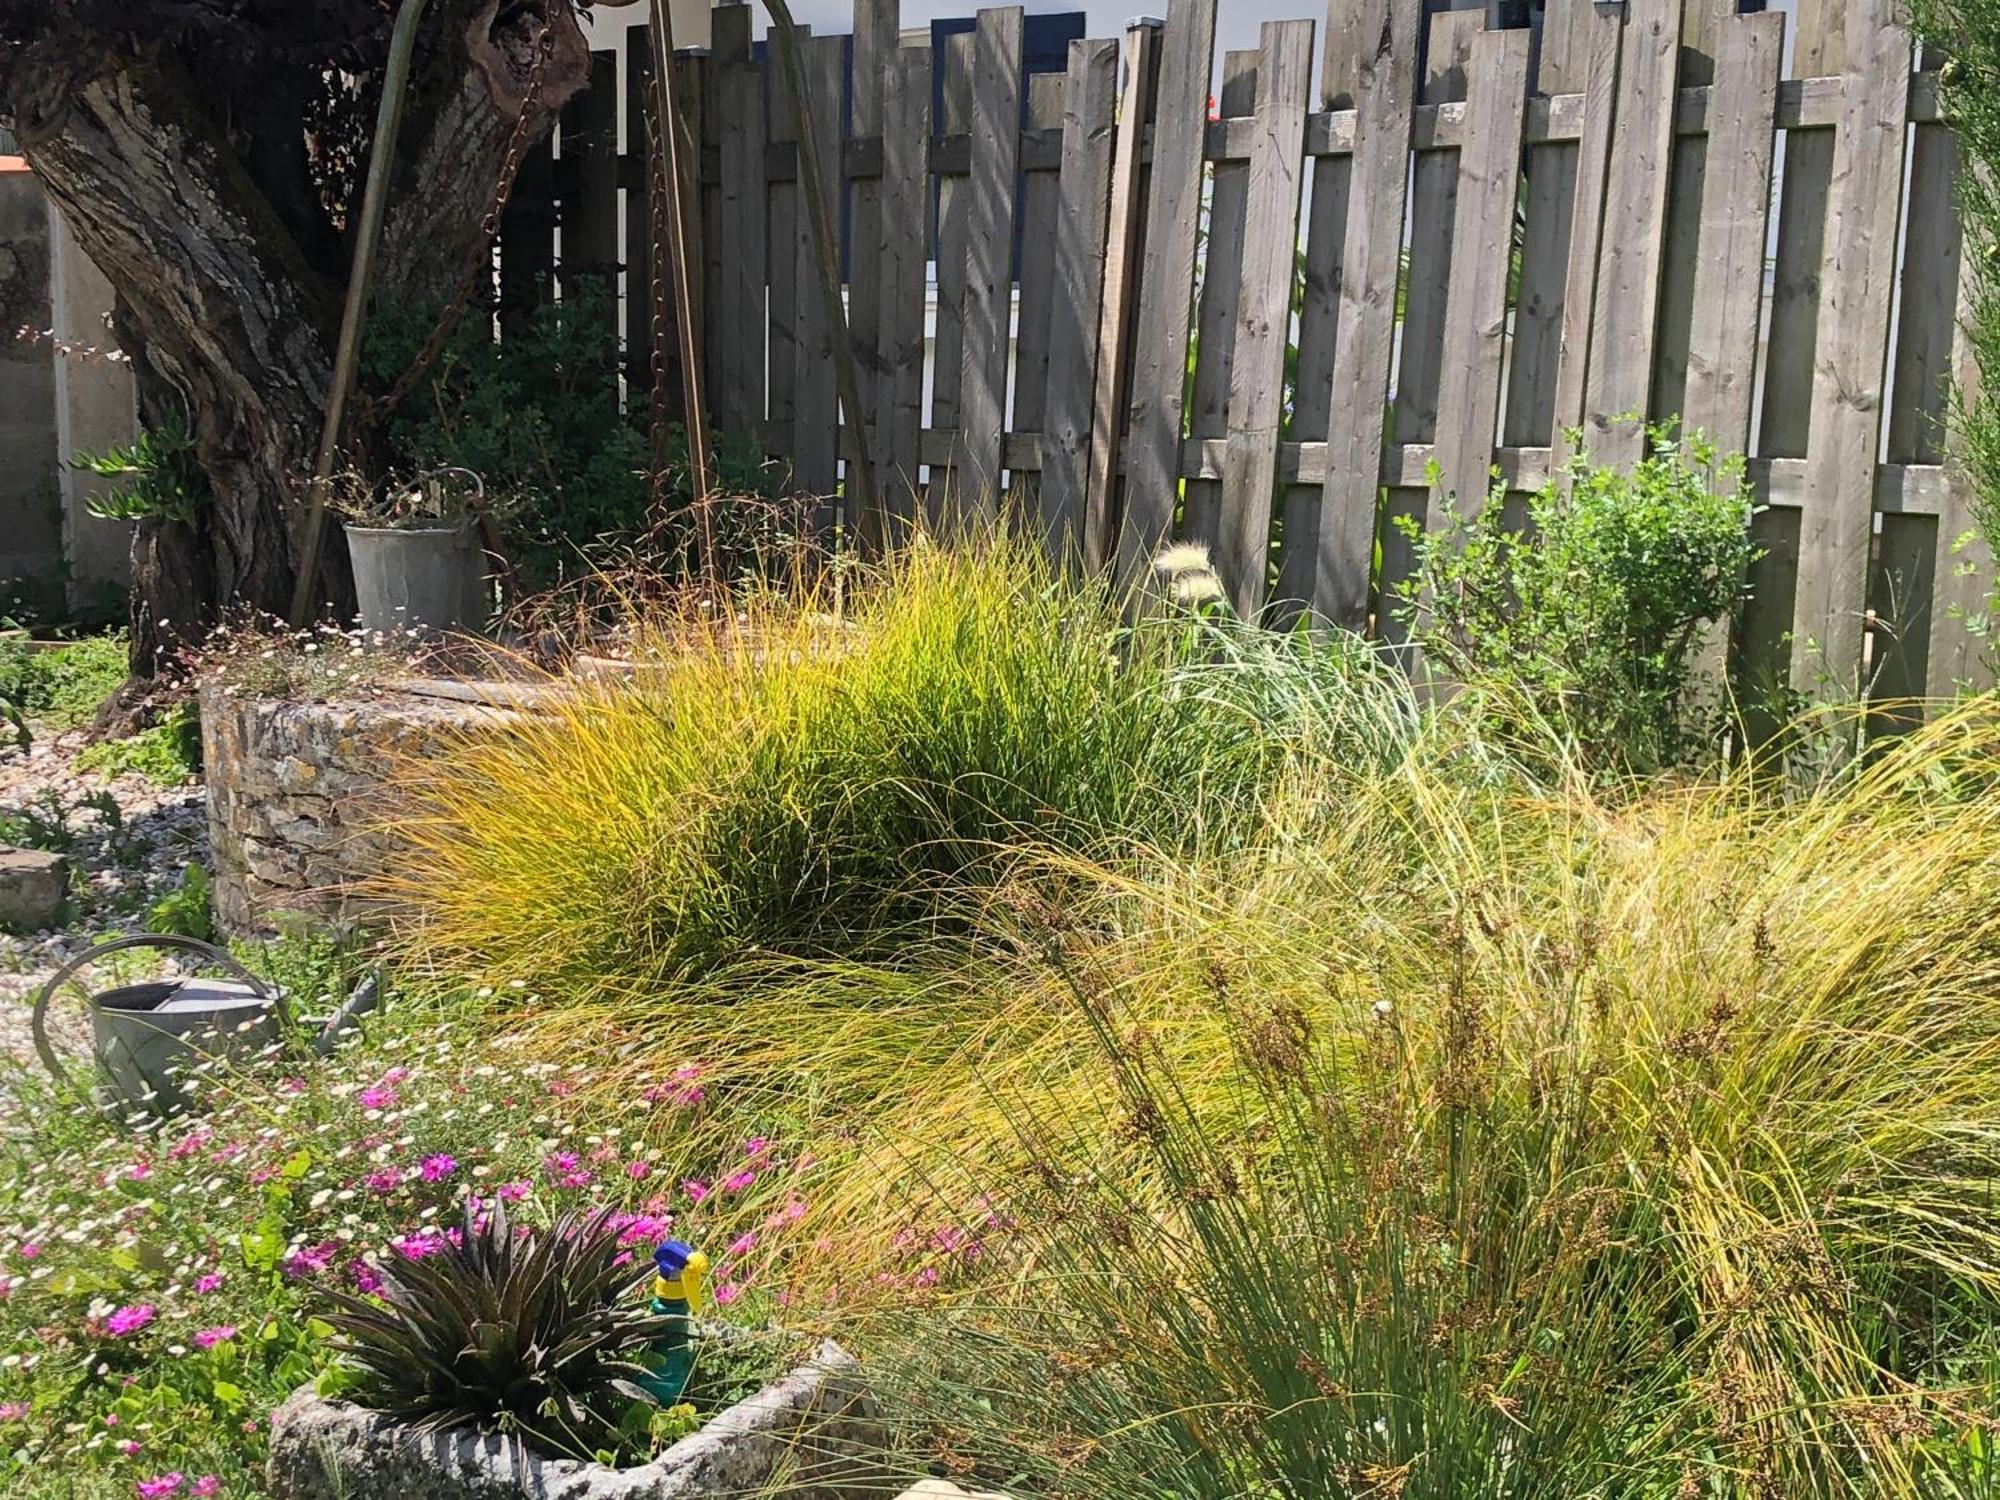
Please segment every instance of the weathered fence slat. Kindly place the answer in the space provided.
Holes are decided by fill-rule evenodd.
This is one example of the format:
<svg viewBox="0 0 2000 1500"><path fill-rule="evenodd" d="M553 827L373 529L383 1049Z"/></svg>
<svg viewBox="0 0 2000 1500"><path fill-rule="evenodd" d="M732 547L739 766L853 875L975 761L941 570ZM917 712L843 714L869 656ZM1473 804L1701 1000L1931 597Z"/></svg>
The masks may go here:
<svg viewBox="0 0 2000 1500"><path fill-rule="evenodd" d="M797 271L798 242L808 229L796 177L770 181L768 196L768 328L767 332L768 408L771 427L780 434L779 451L796 465L796 383L800 360L798 349L802 303L811 296L813 282L801 282ZM797 142L801 112L799 101L794 100L785 68L775 66L764 73L769 82L769 138L774 146L785 147ZM810 45L810 27L797 28L799 46ZM762 162L755 165L758 176L765 174Z"/></svg>
<svg viewBox="0 0 2000 1500"><path fill-rule="evenodd" d="M997 515L1002 477L1002 448L1006 425L1015 217L1022 101L1024 14L1018 6L980 11L975 36L972 131L973 143L964 298L960 423L962 438L960 517L987 520Z"/></svg>
<svg viewBox="0 0 2000 1500"><path fill-rule="evenodd" d="M1303 130L1310 103L1313 22L1267 22L1263 27L1257 99L1258 145L1250 160L1242 273L1233 344L1217 570L1241 619L1259 618L1267 595L1272 516L1303 176Z"/></svg>
<svg viewBox="0 0 2000 1500"><path fill-rule="evenodd" d="M767 195L763 177L765 126L762 78L752 59L748 5L717 8L712 29L713 63L718 79L718 155L721 171L716 214L719 240L727 247L720 278L712 284L708 321L720 375L716 389L716 421L723 432L748 437L765 416L766 307L765 303Z"/></svg>
<svg viewBox="0 0 2000 1500"><path fill-rule="evenodd" d="M878 178L857 178L851 183L848 263L849 321L863 406L875 431L872 452L879 452L887 437L876 421L880 408L876 387L883 374L881 282L870 250L882 242L882 180ZM884 128L885 98L899 44L900 0L854 0L851 79L849 103L852 136L858 140L886 139ZM914 216L905 222L912 226L920 220Z"/></svg>
<svg viewBox="0 0 2000 1500"><path fill-rule="evenodd" d="M1099 359L1092 400L1090 461L1083 530L1083 561L1092 572L1111 563L1118 521L1115 487L1122 466L1124 429L1133 368L1132 332L1140 236L1140 144L1159 76L1160 28L1142 22L1127 32L1125 72L1112 174L1098 341Z"/></svg>
<svg viewBox="0 0 2000 1500"><path fill-rule="evenodd" d="M927 163L932 111L932 62L929 48L909 48L895 52L883 106L885 158L873 269L880 281L878 308L877 453L880 476L879 491L891 520L891 541L900 540L918 522L925 353L925 294L928 256L929 182ZM870 267L860 258L870 248L857 242L856 276L866 275Z"/></svg>
<svg viewBox="0 0 2000 1500"><path fill-rule="evenodd" d="M1170 0L1161 46L1160 78L1154 120L1149 199L1140 276L1123 513L1118 528L1117 573L1128 582L1145 577L1158 547L1169 536L1178 499L1185 368L1189 342L1210 85L1216 25L1216 0Z"/></svg>
<svg viewBox="0 0 2000 1500"><path fill-rule="evenodd" d="M971 188L969 182L959 177L940 177L937 192L936 300L931 425L944 431L961 426L960 398L964 348L963 327ZM974 35L961 33L947 37L944 52L943 109L942 132L949 134L968 131L972 112ZM942 527L962 503L958 478L950 462L930 466L927 512L930 523Z"/></svg>
<svg viewBox="0 0 2000 1500"><path fill-rule="evenodd" d="M1792 681L1800 691L1859 690L1867 581L1889 327L1894 287L1912 45L1891 0L1852 0L1846 19L1866 18L1862 37L1849 37L1843 114L1835 146L1827 222L1825 271L1812 395L1807 500L1801 523L1801 562L1795 604Z"/></svg>
<svg viewBox="0 0 2000 1500"><path fill-rule="evenodd" d="M1379 454L1383 445L1402 258L1411 120L1415 102L1416 29L1421 19L1421 0L1376 0L1361 9L1363 50L1351 63L1358 126L1349 200L1345 208L1330 362L1307 373L1301 356L1301 404L1309 392L1316 413L1323 411L1327 441L1336 458L1330 480L1320 491L1314 524L1295 537L1288 510L1285 549L1288 561L1296 552L1302 566L1286 569L1285 580L1327 620L1350 629L1366 629L1377 522Z"/></svg>
<svg viewBox="0 0 2000 1500"><path fill-rule="evenodd" d="M1230 377L1236 334L1236 313L1244 288L1243 256L1251 165L1246 161L1218 163L1213 174L1196 333L1196 356L1187 419L1190 438L1226 438L1229 425ZM1252 117L1256 109L1261 53L1244 49L1226 54L1219 106L1222 119ZM1186 484L1183 536L1212 547L1217 543L1223 503L1221 479L1190 478Z"/></svg>
<svg viewBox="0 0 2000 1500"><path fill-rule="evenodd" d="M1120 48L1113 40L1072 42L1064 100L1064 134L1054 246L1053 289L1048 350L1049 373L1043 420L1044 438L1038 482L1042 522L1051 558L1067 563L1081 554L1084 496L1089 481L1091 406L1100 354L1098 336L1103 291Z"/></svg>
<svg viewBox="0 0 2000 1500"><path fill-rule="evenodd" d="M1026 171L1020 204L1019 253L1019 307L1010 431L1043 431L1046 411L1055 268L1055 242L1060 209L1060 177L1058 168ZM1062 128L1068 79L1066 73L1038 73L1029 78L1027 116L1030 128ZM1011 487L1027 504L1033 500L1022 488L1023 475L1012 476Z"/></svg>
<svg viewBox="0 0 2000 1500"><path fill-rule="evenodd" d="M627 28L625 106L628 152L648 162L650 170L628 179L624 223L625 292L622 300L625 373L632 407L644 407L652 388L653 319L662 317L662 333L671 338L667 325L673 303L670 289L653 285L658 261L652 216L653 206L652 127L653 101L651 29L636 26ZM675 371L675 389L667 394L677 411L679 372Z"/></svg>
<svg viewBox="0 0 2000 1500"><path fill-rule="evenodd" d="M794 467L798 486L806 494L824 498L833 496L838 483L839 451L837 441L839 407L834 324L825 305L817 269L819 257L811 226L811 216L802 200L798 216L793 273L797 279L799 334L796 342ZM845 50L842 37L814 37L805 52L810 118L823 146L821 184L834 226L841 224L844 182L840 174L841 105Z"/></svg>
<svg viewBox="0 0 2000 1500"><path fill-rule="evenodd" d="M1485 499L1496 440L1511 260L1531 35L1526 30L1487 32L1475 38L1468 73L1469 142L1461 151L1453 242L1455 251L1449 283L1436 438L1442 495L1464 517L1476 516Z"/></svg>
<svg viewBox="0 0 2000 1500"><path fill-rule="evenodd" d="M1630 462L1644 452L1643 424L1628 419L1648 416L1653 344L1662 289L1662 264L1673 152L1681 0L1633 0L1625 25L1616 117L1612 134L1601 257L1586 386L1586 445L1596 462Z"/></svg>
<svg viewBox="0 0 2000 1500"><path fill-rule="evenodd" d="M618 74L616 53L605 51L592 53L589 86L565 107L559 143L560 161L562 248L560 283L565 301L589 290L602 298L601 315L616 337L618 331L617 278L621 255L618 230Z"/></svg>
<svg viewBox="0 0 2000 1500"><path fill-rule="evenodd" d="M1785 17L1781 11L1728 17L1713 36L1715 136L1709 141L1694 268L1684 389L1678 408L1687 429L1702 432L1726 453L1747 452L1750 439L1775 140L1775 100L1782 58Z"/></svg>

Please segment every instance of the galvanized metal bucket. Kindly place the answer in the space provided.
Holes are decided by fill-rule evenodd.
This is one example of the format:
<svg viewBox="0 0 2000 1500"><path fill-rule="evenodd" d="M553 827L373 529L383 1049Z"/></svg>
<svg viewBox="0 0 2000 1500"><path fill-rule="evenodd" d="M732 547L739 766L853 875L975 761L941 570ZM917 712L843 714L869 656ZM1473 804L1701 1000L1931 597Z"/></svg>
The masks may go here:
<svg viewBox="0 0 2000 1500"><path fill-rule="evenodd" d="M103 1077L102 1095L106 1104L123 1112L179 1113L190 1105L182 1083L188 1071L206 1059L248 1057L276 1042L290 1019L282 991L259 979L221 948L187 937L148 934L115 939L92 947L60 969L38 993L32 1019L33 1039L42 1062L59 1081L70 1082L72 1077L47 1036L47 1012L59 990L85 968L115 952L146 946L188 952L234 976L230 979L176 978L119 986L89 996L94 1058Z"/></svg>

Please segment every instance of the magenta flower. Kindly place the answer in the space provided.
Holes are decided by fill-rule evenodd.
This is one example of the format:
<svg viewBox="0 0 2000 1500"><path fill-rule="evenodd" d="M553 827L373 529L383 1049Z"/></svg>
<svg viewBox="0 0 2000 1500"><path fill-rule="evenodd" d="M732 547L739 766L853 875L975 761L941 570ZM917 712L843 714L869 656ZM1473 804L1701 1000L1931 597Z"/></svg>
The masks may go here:
<svg viewBox="0 0 2000 1500"><path fill-rule="evenodd" d="M712 1290L713 1299L717 1305L726 1306L732 1303L741 1296L743 1289L740 1284L729 1280L718 1280Z"/></svg>
<svg viewBox="0 0 2000 1500"><path fill-rule="evenodd" d="M523 1180L502 1184L497 1190L497 1195L503 1202L516 1203L528 1196L532 1186L530 1182Z"/></svg>
<svg viewBox="0 0 2000 1500"><path fill-rule="evenodd" d="M9 1423L21 1420L27 1416L31 1409L27 1402L0 1402L0 1423Z"/></svg>
<svg viewBox="0 0 2000 1500"><path fill-rule="evenodd" d="M143 1160L138 1160L127 1166L122 1175L129 1181L144 1181L151 1177L152 1171L150 1164Z"/></svg>
<svg viewBox="0 0 2000 1500"><path fill-rule="evenodd" d="M201 1296L215 1291L224 1284L224 1276L218 1272L208 1272L197 1278L194 1284L194 1291Z"/></svg>
<svg viewBox="0 0 2000 1500"><path fill-rule="evenodd" d="M689 1179L682 1182L682 1187L691 1202L700 1203L709 1195L710 1189L708 1184L699 1180Z"/></svg>
<svg viewBox="0 0 2000 1500"><path fill-rule="evenodd" d="M383 1167L369 1174L364 1180L364 1185L375 1193L386 1194L395 1191L401 1183L401 1172L393 1167Z"/></svg>
<svg viewBox="0 0 2000 1500"><path fill-rule="evenodd" d="M753 1160L760 1158L770 1150L770 1143L766 1138L754 1137L746 1141L743 1148L745 1155Z"/></svg>
<svg viewBox="0 0 2000 1500"><path fill-rule="evenodd" d="M300 1249L286 1258L281 1267L284 1275L288 1280L301 1280L324 1272L338 1249L338 1242L329 1240L312 1247Z"/></svg>
<svg viewBox="0 0 2000 1500"><path fill-rule="evenodd" d="M753 1169L745 1168L724 1179L720 1185L722 1192L739 1192L755 1182L757 1174Z"/></svg>
<svg viewBox="0 0 2000 1500"><path fill-rule="evenodd" d="M200 1497L211 1497L221 1494L219 1476L213 1474L206 1474L193 1481L189 1489L190 1495Z"/></svg>
<svg viewBox="0 0 2000 1500"><path fill-rule="evenodd" d="M380 1291L383 1284L379 1273L366 1261L358 1259L352 1264L351 1272L352 1279L357 1289L366 1296Z"/></svg>
<svg viewBox="0 0 2000 1500"><path fill-rule="evenodd" d="M185 1484L185 1477L180 1471L172 1471L152 1478L139 1480L136 1486L137 1494L144 1500L155 1500L159 1497L170 1496L181 1490Z"/></svg>
<svg viewBox="0 0 2000 1500"><path fill-rule="evenodd" d="M635 1160L627 1164L626 1171L627 1177L636 1181L645 1179L650 1173L651 1166L643 1160Z"/></svg>
<svg viewBox="0 0 2000 1500"><path fill-rule="evenodd" d="M753 1230L743 1234L728 1246L725 1255L732 1257L740 1256L755 1248L758 1242L758 1233Z"/></svg>
<svg viewBox="0 0 2000 1500"><path fill-rule="evenodd" d="M198 1330L193 1336L193 1341L197 1347L205 1351L234 1338L238 1331L234 1325L218 1325Z"/></svg>
<svg viewBox="0 0 2000 1500"><path fill-rule="evenodd" d="M127 1439L119 1442L115 1445L117 1449L124 1457L131 1458L136 1457L142 1450L142 1444L135 1440Z"/></svg>
<svg viewBox="0 0 2000 1500"><path fill-rule="evenodd" d="M16 1252L23 1261L32 1261L40 1256L42 1248L38 1243L23 1243Z"/></svg>
<svg viewBox="0 0 2000 1500"><path fill-rule="evenodd" d="M438 1153L425 1158L419 1171L424 1182L433 1183L441 1181L452 1175L458 1164L453 1156L443 1153Z"/></svg>
<svg viewBox="0 0 2000 1500"><path fill-rule="evenodd" d="M108 1317L105 1324L106 1332L113 1337L122 1338L137 1332L153 1322L156 1316L156 1308L150 1304L140 1304L116 1309Z"/></svg>

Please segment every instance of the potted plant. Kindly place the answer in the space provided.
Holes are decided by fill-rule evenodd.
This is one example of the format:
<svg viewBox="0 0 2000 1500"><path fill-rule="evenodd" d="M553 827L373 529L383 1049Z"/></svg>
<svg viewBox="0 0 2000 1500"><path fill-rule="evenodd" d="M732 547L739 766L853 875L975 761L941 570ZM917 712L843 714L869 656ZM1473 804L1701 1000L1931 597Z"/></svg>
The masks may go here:
<svg viewBox="0 0 2000 1500"><path fill-rule="evenodd" d="M410 629L446 631L483 627L489 610L486 556L479 532L484 510L483 484L477 474L462 468L442 468L377 487L358 481L348 484L341 506L354 578L360 627L366 631L386 632Z"/></svg>
<svg viewBox="0 0 2000 1500"><path fill-rule="evenodd" d="M560 1496L567 1500L680 1500L693 1496L755 1494L775 1485L803 1500L847 1500L894 1490L875 1478L883 1436L854 1359L829 1340L814 1349L792 1336L695 1325L693 1371L680 1402L664 1410L649 1392L675 1322L641 1299L635 1261L606 1211L539 1231L516 1225L497 1201L488 1210L468 1206L460 1227L430 1254L385 1265L371 1296L337 1295L327 1317L339 1333L339 1360L322 1380L297 1392L272 1415L268 1485L276 1500L354 1500L421 1495L427 1500L492 1500L506 1496Z"/></svg>

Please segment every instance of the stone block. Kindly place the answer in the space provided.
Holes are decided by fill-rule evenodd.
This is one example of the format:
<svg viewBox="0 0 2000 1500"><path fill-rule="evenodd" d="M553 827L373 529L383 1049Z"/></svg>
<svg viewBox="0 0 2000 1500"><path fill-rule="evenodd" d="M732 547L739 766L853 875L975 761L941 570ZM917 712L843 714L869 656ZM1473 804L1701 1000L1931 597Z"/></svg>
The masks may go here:
<svg viewBox="0 0 2000 1500"><path fill-rule="evenodd" d="M58 854L0 846L0 927L19 932L35 932L56 926L68 893L68 868L66 860Z"/></svg>

